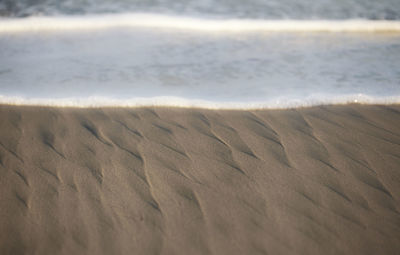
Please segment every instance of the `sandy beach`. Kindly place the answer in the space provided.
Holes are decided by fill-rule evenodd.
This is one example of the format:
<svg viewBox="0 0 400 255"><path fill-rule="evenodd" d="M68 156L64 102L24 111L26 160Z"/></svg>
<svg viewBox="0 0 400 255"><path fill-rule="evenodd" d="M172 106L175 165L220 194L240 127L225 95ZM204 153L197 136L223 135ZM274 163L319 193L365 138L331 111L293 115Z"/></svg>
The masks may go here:
<svg viewBox="0 0 400 255"><path fill-rule="evenodd" d="M279 110L215 110L172 108L99 108L86 109L1 105L0 113L0 254L263 254L400 254L400 105L342 105Z"/></svg>

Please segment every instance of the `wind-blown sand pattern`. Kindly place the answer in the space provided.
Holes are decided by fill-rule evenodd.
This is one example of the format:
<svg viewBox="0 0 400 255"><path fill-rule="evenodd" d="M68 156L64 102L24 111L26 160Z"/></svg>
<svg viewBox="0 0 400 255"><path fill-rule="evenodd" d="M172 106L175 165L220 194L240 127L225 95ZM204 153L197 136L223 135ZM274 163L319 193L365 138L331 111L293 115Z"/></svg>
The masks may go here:
<svg viewBox="0 0 400 255"><path fill-rule="evenodd" d="M169 108L119 108L89 109L0 106L0 254L399 254L400 247L400 106L372 106L348 105L344 106L324 106L300 109L244 111L233 111Z"/></svg>

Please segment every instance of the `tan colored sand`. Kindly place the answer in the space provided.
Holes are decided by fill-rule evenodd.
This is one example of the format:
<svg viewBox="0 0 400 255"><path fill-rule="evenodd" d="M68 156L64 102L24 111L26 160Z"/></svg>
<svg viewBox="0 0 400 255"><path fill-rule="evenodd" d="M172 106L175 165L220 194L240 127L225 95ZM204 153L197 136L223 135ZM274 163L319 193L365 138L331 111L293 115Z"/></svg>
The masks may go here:
<svg viewBox="0 0 400 255"><path fill-rule="evenodd" d="M400 106L351 106L316 107L296 110L221 111L157 108L135 109L79 109L0 106L0 254L244 254L400 254Z"/></svg>

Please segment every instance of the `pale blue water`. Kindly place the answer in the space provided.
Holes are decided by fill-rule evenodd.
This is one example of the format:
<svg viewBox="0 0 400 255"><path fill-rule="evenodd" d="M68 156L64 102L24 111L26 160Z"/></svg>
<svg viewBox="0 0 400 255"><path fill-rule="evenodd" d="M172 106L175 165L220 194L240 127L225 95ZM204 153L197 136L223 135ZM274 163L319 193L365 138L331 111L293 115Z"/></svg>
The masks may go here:
<svg viewBox="0 0 400 255"><path fill-rule="evenodd" d="M196 106L212 108L280 108L322 104L357 102L368 103L400 103L400 27L396 20L400 18L400 1L290 1L142 1L112 0L90 1L77 0L65 1L5 1L0 2L0 12L4 17L0 19L0 103L69 105L85 106L96 105L167 105ZM281 29L273 32L268 29L253 29L258 23L269 20L290 21L289 28L298 27L297 32ZM340 22L325 24L322 20L351 20L355 19L376 20L371 23L360 21L362 25L347 24L344 32L337 31ZM390 32L367 31L372 25L382 26L379 20L393 20L384 25ZM307 27L298 19L311 21L320 27L316 31ZM138 20L146 20L135 13L150 12L145 23L150 25L136 24ZM121 25L118 21L125 19L125 12L130 12L129 20ZM175 20L172 25L165 26L171 17ZM220 23L233 18L236 23ZM43 21L34 17L51 17ZM190 17L197 18L191 24Z"/></svg>
<svg viewBox="0 0 400 255"><path fill-rule="evenodd" d="M400 19L400 1L396 0L303 0L226 0L107 0L0 0L0 13L4 16L14 16L18 17L34 15L76 15L100 13L144 12L191 16L226 17L258 19L352 19L356 18L367 19L386 19L391 20Z"/></svg>

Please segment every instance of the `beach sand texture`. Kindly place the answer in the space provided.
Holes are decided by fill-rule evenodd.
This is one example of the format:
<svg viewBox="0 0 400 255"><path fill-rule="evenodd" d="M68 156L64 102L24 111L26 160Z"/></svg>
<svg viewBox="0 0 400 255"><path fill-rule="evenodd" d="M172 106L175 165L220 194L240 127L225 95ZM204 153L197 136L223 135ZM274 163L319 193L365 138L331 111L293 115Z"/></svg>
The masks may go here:
<svg viewBox="0 0 400 255"><path fill-rule="evenodd" d="M89 109L13 106L2 105L0 112L0 254L400 254L400 106L359 105L323 106L296 109L240 111L167 108L97 108Z"/></svg>

